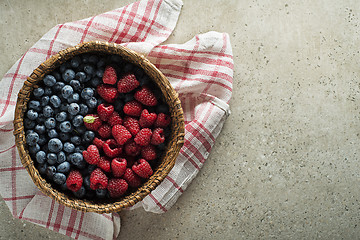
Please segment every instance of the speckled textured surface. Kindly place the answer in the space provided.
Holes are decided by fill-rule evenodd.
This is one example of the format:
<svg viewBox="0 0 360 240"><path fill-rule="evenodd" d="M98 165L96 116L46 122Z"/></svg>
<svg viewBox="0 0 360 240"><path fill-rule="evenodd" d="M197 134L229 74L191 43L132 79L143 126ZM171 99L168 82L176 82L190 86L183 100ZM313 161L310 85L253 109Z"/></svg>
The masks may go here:
<svg viewBox="0 0 360 240"><path fill-rule="evenodd" d="M185 42L196 34L212 30L230 33L234 55L234 93L230 104L232 112L225 125L205 166L177 203L169 212L159 215L147 213L140 209L129 212L122 212L122 227L119 239L173 239L356 239L360 237L359 145L360 141L360 55L359 51L360 39L360 5L358 1L308 1L283 0L277 1L241 0L196 1L184 0L184 5L177 27L167 43L178 43ZM133 1L81 1L81 7L75 7L76 3L72 1L9 1L0 1L0 19L1 45L6 47L0 56L0 75L4 75L14 62L48 30L57 23L80 19L125 5ZM26 222L13 219L1 200L0 239L69 239L63 236Z"/></svg>

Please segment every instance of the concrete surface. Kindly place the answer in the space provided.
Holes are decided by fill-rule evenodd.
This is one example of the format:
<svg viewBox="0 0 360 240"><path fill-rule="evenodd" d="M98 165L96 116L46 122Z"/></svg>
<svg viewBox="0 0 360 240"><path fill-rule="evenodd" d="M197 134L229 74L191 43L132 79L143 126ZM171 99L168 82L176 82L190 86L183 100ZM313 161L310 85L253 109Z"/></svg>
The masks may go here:
<svg viewBox="0 0 360 240"><path fill-rule="evenodd" d="M279 0L237 0L197 1L185 0L178 24L168 43L185 42L196 34L213 30L230 33L234 56L234 90L231 105L232 114L228 119L207 162L197 177L172 209L165 214L158 215L138 210L122 213L122 227L119 239L360 239L360 174L360 138L360 89L359 18L360 4L358 0L346 1L322 0L315 1ZM16 60L48 30L57 23L80 19L125 5L133 1L105 1L83 0L79 9L77 1L24 1L0 0L0 45L5 47L0 56L0 75L4 74ZM0 239L69 239L63 236L26 222L13 219L1 200Z"/></svg>

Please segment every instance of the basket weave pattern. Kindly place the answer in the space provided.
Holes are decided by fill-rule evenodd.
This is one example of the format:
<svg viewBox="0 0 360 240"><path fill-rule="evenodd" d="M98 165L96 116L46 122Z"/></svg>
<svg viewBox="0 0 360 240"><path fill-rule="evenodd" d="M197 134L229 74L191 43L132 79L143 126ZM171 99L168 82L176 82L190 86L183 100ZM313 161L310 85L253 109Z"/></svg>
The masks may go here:
<svg viewBox="0 0 360 240"><path fill-rule="evenodd" d="M18 95L15 111L14 124L14 130L15 140L22 164L27 170L36 186L46 195L54 199L65 206L81 211L103 213L117 212L124 208L130 207L140 201L159 185L171 170L175 163L175 161L184 142L184 122L183 113L178 95L172 87L166 77L148 60L144 57L131 50L114 43L94 41L77 45L61 51L44 62L28 77ZM155 82L162 92L165 101L169 106L171 117L171 131L164 155L159 159L160 163L159 167L154 170L154 174L139 188L134 192L129 195L110 203L98 203L88 200L84 200L76 199L56 190L43 178L35 167L27 149L25 138L25 133L23 123L23 119L31 93L37 83L43 79L45 75L49 73L66 61L77 55L89 52L95 52L105 54L116 54L121 56L124 60L132 63L142 68L147 75Z"/></svg>

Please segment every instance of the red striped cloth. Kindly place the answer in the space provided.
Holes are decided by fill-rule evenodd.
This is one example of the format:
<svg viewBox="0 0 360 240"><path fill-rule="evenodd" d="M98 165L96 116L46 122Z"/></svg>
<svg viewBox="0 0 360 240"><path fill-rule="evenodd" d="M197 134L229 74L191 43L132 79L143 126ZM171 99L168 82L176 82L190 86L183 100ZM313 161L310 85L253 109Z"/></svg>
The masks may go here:
<svg viewBox="0 0 360 240"><path fill-rule="evenodd" d="M198 35L184 44L159 45L169 37L175 27L182 5L181 0L143 0L118 9L83 20L57 25L47 33L19 59L3 78L0 84L0 160L0 193L14 217L34 223L76 239L116 239L120 230L120 218L118 214L107 214L85 213L72 210L61 205L41 193L36 187L21 164L12 133L13 127L12 123L17 95L25 80L40 63L61 50L85 41L99 40L119 43L148 57L168 78L173 86L179 93L185 117L185 143L173 169L164 181L147 197L133 208L142 207L147 211L159 213L167 212L197 174L205 162L229 112L228 104L232 93L233 63L232 51L228 35L224 33L210 32Z"/></svg>

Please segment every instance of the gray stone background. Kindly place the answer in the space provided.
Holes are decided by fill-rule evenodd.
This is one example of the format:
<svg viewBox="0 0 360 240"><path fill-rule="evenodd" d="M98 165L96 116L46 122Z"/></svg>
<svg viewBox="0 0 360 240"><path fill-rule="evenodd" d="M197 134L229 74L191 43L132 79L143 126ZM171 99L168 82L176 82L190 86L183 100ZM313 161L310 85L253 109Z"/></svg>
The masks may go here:
<svg viewBox="0 0 360 240"><path fill-rule="evenodd" d="M329 0L272 0L196 0L184 0L184 5L176 29L166 43L181 43L190 39L196 34L212 30L230 33L234 57L234 90L230 105L232 111L207 161L198 176L170 211L161 215L147 213L140 209L121 213L122 225L119 239L360 239L359 169L360 81L359 26L360 2L356 0L341 1ZM86 0L78 1L56 0L42 1L0 0L0 44L2 48L0 59L0 76L4 75L17 59L55 24L81 19L123 6L134 1L128 0ZM13 219L2 199L0 209L0 239L69 239L64 236L24 221Z"/></svg>

